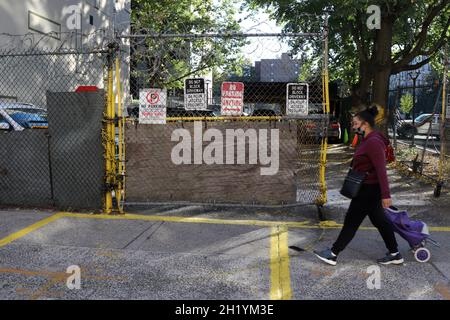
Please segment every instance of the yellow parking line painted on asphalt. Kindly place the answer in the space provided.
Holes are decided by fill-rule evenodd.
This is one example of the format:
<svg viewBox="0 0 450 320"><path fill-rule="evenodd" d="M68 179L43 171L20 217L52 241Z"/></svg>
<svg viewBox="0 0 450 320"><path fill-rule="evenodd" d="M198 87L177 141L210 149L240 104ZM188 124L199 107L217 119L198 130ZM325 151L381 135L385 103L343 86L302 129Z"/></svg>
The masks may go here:
<svg viewBox="0 0 450 320"><path fill-rule="evenodd" d="M16 232L0 240L0 247L4 246L38 229L64 216L64 214L58 213L57 213L34 224Z"/></svg>
<svg viewBox="0 0 450 320"><path fill-rule="evenodd" d="M268 227L285 226L291 228L316 229L340 229L343 225L331 220L323 221L318 224L309 224L309 221L298 222L280 221L254 220L244 220L222 219L207 218L189 217L169 216L143 215L131 214L116 215L94 214L83 214L64 212L59 213L65 217L85 218L96 219L121 220L133 220L156 221L165 222L188 223L222 224L227 225L242 225ZM429 227L429 231L450 232L450 227L446 227ZM378 230L374 227L360 227L359 230Z"/></svg>
<svg viewBox="0 0 450 320"><path fill-rule="evenodd" d="M96 219L119 220L135 220L154 221L165 222L188 223L222 224L233 225L262 226L260 227L275 227L281 225L292 227L301 227L309 224L309 221L299 222L284 222L276 221L254 220L244 220L222 219L192 217L165 216L145 215L128 214L118 215L90 214L60 213L65 217L85 218Z"/></svg>
<svg viewBox="0 0 450 320"><path fill-rule="evenodd" d="M272 227L271 237L270 258L271 283L270 294L270 300L289 300L292 298L292 294L290 276L290 270L288 248L288 228L281 226L276 227Z"/></svg>
<svg viewBox="0 0 450 320"><path fill-rule="evenodd" d="M431 231L446 232L450 232L450 227L429 227L428 229Z"/></svg>

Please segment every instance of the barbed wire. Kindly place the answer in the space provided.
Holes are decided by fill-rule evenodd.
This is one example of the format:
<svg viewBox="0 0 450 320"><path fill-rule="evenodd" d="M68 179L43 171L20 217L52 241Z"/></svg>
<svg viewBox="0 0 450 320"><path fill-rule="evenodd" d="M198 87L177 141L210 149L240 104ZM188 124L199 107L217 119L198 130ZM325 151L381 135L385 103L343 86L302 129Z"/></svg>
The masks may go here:
<svg viewBox="0 0 450 320"><path fill-rule="evenodd" d="M101 50L106 48L108 43L115 41L115 38L108 29L99 29L89 33L81 32L79 30L75 30L66 32L57 32L42 33L30 32L23 34L0 33L0 53L4 54L9 53L30 51L28 52L58 52L77 51L79 52Z"/></svg>

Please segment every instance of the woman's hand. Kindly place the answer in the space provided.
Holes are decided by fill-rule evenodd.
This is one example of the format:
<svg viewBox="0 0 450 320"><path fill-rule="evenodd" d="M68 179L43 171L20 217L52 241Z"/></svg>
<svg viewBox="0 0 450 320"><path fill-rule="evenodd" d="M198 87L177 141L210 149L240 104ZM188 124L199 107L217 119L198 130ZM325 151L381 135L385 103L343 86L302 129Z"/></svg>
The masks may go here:
<svg viewBox="0 0 450 320"><path fill-rule="evenodd" d="M383 208L387 209L388 208L391 206L392 206L392 201L389 197L388 199L382 199L382 204Z"/></svg>

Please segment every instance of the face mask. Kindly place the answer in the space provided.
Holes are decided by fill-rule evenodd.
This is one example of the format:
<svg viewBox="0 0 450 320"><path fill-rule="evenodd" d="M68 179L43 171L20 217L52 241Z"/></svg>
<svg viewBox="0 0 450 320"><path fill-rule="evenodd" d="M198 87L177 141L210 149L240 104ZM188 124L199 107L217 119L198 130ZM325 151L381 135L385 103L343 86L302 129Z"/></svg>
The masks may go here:
<svg viewBox="0 0 450 320"><path fill-rule="evenodd" d="M355 133L358 135L363 136L365 135L365 131L360 128L362 127L357 127L359 128L355 129Z"/></svg>

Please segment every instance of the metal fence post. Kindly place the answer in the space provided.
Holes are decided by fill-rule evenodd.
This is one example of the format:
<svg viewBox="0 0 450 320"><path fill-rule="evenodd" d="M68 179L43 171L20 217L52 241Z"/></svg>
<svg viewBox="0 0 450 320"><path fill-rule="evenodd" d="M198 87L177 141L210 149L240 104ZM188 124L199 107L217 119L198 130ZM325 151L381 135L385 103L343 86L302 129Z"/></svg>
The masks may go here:
<svg viewBox="0 0 450 320"><path fill-rule="evenodd" d="M116 174L115 169L115 127L114 123L115 113L114 99L113 82L113 62L115 50L113 45L110 45L107 60L107 100L105 116L106 129L105 146L105 159L106 179L105 183L106 187L104 212L108 214L112 212L113 202L112 204L113 196L113 192L115 184L115 178Z"/></svg>
<svg viewBox="0 0 450 320"><path fill-rule="evenodd" d="M120 79L120 69L119 56L117 55L115 60L116 78L117 105L118 107L117 111L118 125L118 153L117 170L118 168L117 177L117 186L115 191L117 202L117 208L119 213L123 213L124 192L125 176L125 166L124 133L124 123L125 119L122 112L122 99Z"/></svg>
<svg viewBox="0 0 450 320"><path fill-rule="evenodd" d="M325 19L324 34L324 45L323 68L323 75L322 79L323 89L323 113L329 115L330 111L329 90L328 60L328 15ZM329 119L325 119L325 134L322 140L321 146L320 165L320 191L321 195L317 200L317 204L319 207L327 202L327 191L325 171L326 171L327 151L328 144L327 137L327 131L328 127ZM320 218L322 219L322 213L319 211Z"/></svg>
<svg viewBox="0 0 450 320"><path fill-rule="evenodd" d="M444 69L443 73L442 94L442 104L441 117L440 136L441 144L440 149L439 172L438 181L434 191L434 197L440 197L441 189L444 183L444 170L449 168L446 168L447 162L446 164L447 140L447 135L449 128L448 120L447 119L449 116L446 109L446 94L448 66L449 62L448 53L448 45L446 45L444 52Z"/></svg>
<svg viewBox="0 0 450 320"><path fill-rule="evenodd" d="M193 76L192 70L204 66L195 64L186 70L169 68L158 59L152 58L162 56L166 52L171 54L164 59L171 61L185 61L185 45L204 47L204 41L213 44L224 34L145 34L131 37L150 40L144 44L150 48L154 45L162 50L135 50L130 59L136 63L143 60L152 62L149 68L137 69L131 80L131 92L136 105L141 92L153 90L171 90L173 94L167 103L165 123L146 123L145 115L141 120L136 113L130 121L134 126L126 125L127 147L126 205L161 203L210 203L226 205L259 206L279 206L309 204L317 206L322 219L321 210L327 199L326 177L327 129L330 107L328 64L328 52L312 58L314 65L303 64L301 69L306 74L300 74L300 62L283 62L282 58L271 59L283 66L276 81L261 76L265 72L267 76L274 65L260 66L260 74L239 76L228 74L214 84L214 94L221 94L220 82L245 82L245 95L243 92L243 105L250 113L233 117L216 110L201 110L187 108L182 82ZM174 148L180 147L170 138L173 132L180 129L196 140L195 121L200 121L204 128L212 129L225 140L227 131L243 134L271 133L273 127L278 131L276 141L278 147L279 171L271 178L261 176L261 171L250 166L258 163L258 159L245 155L242 162L237 163L232 159L229 163L224 160L208 163L200 161L201 166L187 167L192 159L176 163L172 158ZM305 100L301 98L289 98L289 85L303 82L308 84L307 115L288 115L286 109L288 100ZM269 37L280 36L284 39L315 36L319 37L324 49L328 51L327 33L322 26L322 32L312 34L246 34L226 35L234 41L249 37ZM244 153L255 145L247 144L247 138L237 141L238 146L242 144ZM205 57L214 54L214 45L202 53ZM264 185L277 185L277 191ZM265 142L272 148L271 138ZM256 163L251 163L246 159L256 159ZM225 142L225 147L236 144ZM300 60L290 56L287 60ZM209 95L207 101L213 101Z"/></svg>

